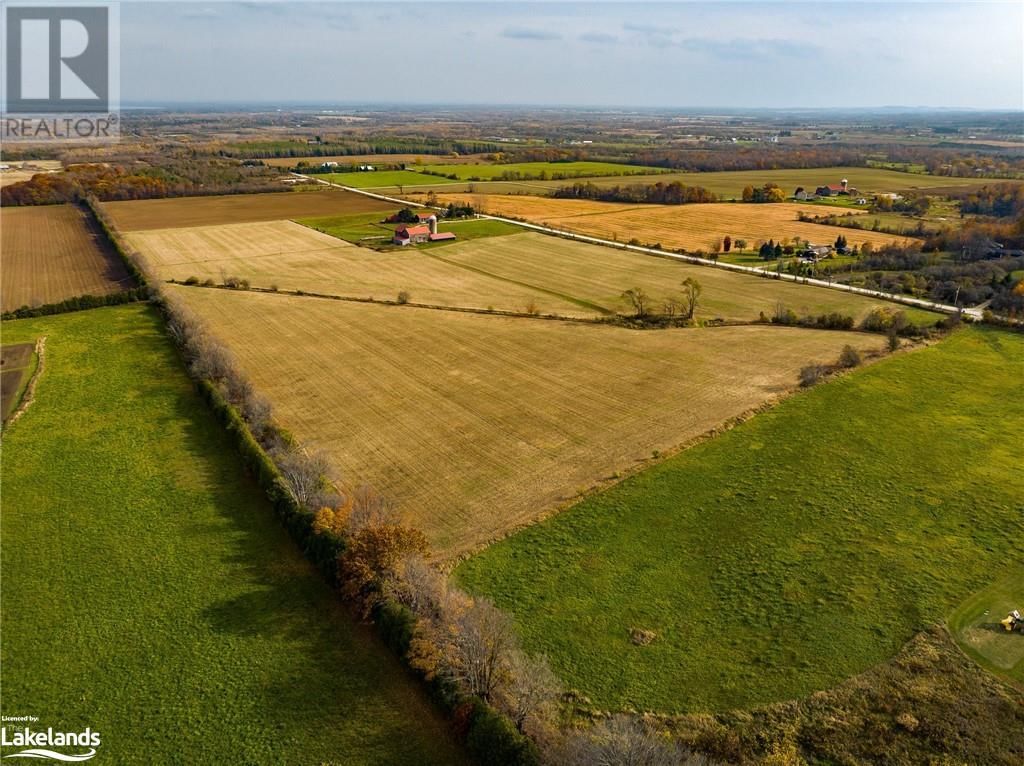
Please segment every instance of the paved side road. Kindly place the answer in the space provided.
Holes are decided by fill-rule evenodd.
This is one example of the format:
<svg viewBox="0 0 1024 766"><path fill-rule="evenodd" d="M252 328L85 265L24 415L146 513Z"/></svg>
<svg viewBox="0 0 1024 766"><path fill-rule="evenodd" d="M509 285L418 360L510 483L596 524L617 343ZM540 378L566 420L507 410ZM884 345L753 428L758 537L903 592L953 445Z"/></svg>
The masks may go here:
<svg viewBox="0 0 1024 766"><path fill-rule="evenodd" d="M983 307L965 308L929 301L908 296L896 295L819 279L769 272L751 267L720 262L641 246L625 244L587 235L582 235L502 217L480 214L480 218L500 221L530 230L588 243L601 245L660 257L673 259L709 267L745 273L764 279L778 279L852 293L925 309L952 314L961 313L975 320L982 319ZM331 182L297 173L291 175L373 198L413 207L428 207L422 204L384 195Z"/></svg>

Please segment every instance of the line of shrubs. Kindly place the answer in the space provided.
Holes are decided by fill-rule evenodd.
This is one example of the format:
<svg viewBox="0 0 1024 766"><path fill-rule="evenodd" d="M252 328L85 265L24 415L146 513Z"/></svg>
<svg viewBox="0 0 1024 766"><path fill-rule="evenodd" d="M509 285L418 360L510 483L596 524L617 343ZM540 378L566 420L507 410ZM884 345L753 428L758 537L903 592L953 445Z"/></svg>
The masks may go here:
<svg viewBox="0 0 1024 766"><path fill-rule="evenodd" d="M441 573L425 562L426 543L422 533L402 525L393 515L393 508L368 488L348 489L332 475L329 461L321 454L303 449L292 437L273 423L269 404L258 395L238 370L229 351L209 335L200 320L177 297L158 292L153 301L165 314L168 333L178 346L201 395L234 440L246 466L267 495L278 517L308 558L343 596L376 624L384 640L425 683L433 698L448 713L455 731L470 752L482 762L504 766L535 766L541 762L537 748L510 720L454 674L440 669L441 665L418 665L415 658L440 657L440 649L427 643L420 618L394 594L411 592L411 585L398 585L393 571L406 568L433 582L447 581ZM476 600L471 609L482 610L498 625L504 617L488 602ZM500 632L507 642L512 640L511 623L505 623ZM489 639L494 636L476 628L472 634ZM339 522L333 527L325 522L325 513Z"/></svg>
<svg viewBox="0 0 1024 766"><path fill-rule="evenodd" d="M52 315L108 306L118 305L145 300L148 296L148 290L143 287L136 287L125 291L99 296L88 294L74 297L58 302L31 307L26 305L12 311L2 313L2 319L20 319Z"/></svg>

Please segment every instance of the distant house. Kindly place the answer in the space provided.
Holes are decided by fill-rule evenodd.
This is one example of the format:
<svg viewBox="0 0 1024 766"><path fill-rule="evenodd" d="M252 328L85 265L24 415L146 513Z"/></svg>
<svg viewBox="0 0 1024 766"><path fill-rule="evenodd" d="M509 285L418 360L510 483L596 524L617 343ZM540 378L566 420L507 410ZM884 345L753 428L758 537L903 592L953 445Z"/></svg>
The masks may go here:
<svg viewBox="0 0 1024 766"><path fill-rule="evenodd" d="M810 196L804 188L805 187L798 187L795 191L793 196L796 200L805 201L811 198Z"/></svg>
<svg viewBox="0 0 1024 766"><path fill-rule="evenodd" d="M421 243L429 240L431 232L429 225L418 225L412 226L402 225L397 228L392 239L393 244L400 245L408 245Z"/></svg>
<svg viewBox="0 0 1024 766"><path fill-rule="evenodd" d="M814 262L831 256L832 252L832 245L808 245L804 250L800 252L799 256L802 260Z"/></svg>
<svg viewBox="0 0 1024 766"><path fill-rule="evenodd" d="M436 220L436 213L430 212L425 213L416 213L416 216L419 221L423 223L428 223L432 217Z"/></svg>
<svg viewBox="0 0 1024 766"><path fill-rule="evenodd" d="M856 204L859 205L864 205L868 204L868 200L863 197L861 197L856 200Z"/></svg>
<svg viewBox="0 0 1024 766"><path fill-rule="evenodd" d="M340 164L336 161L326 161L321 164L321 167L327 168L332 167L336 167Z"/></svg>
<svg viewBox="0 0 1024 766"><path fill-rule="evenodd" d="M370 172L375 171L375 167L371 165L359 165L358 170L363 172L370 171Z"/></svg>

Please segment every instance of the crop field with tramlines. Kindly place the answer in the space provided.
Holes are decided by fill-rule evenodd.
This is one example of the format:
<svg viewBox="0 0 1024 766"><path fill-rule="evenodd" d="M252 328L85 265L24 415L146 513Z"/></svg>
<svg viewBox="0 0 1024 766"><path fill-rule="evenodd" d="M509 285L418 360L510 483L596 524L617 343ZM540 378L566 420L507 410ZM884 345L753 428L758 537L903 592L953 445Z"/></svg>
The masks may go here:
<svg viewBox="0 0 1024 766"><path fill-rule="evenodd" d="M517 282L448 263L437 253L455 253L475 242L446 244L441 248L413 247L380 252L353 244L291 221L266 222L140 231L126 235L131 246L140 252L161 279L212 281L220 285L231 276L248 281L255 288L310 292L381 301L395 301L402 292L407 301L443 306L525 312L529 308L537 312L573 316L592 316L595 311L565 298ZM490 243L501 237L484 240Z"/></svg>
<svg viewBox="0 0 1024 766"><path fill-rule="evenodd" d="M680 205L639 205L507 195L438 194L440 203L468 201L479 210L496 215L513 217L563 230L623 242L636 240L641 244L659 244L665 248L707 251L726 236L745 240L749 249L758 242L773 239L777 242L797 238L817 244L831 244L840 235L845 236L851 246L867 242L876 247L895 241L906 242L911 240L878 232L864 231L798 221L798 213L821 214L822 207L790 203L759 204L723 203Z"/></svg>
<svg viewBox="0 0 1024 766"><path fill-rule="evenodd" d="M53 303L84 295L105 295L132 288L134 284L124 266L103 242L98 231L82 211L71 205L4 208L0 213L0 299L3 311L11 311L26 305L34 306Z"/></svg>
<svg viewBox="0 0 1024 766"><path fill-rule="evenodd" d="M624 290L638 286L649 294L653 310L660 311L664 300L679 294L681 282L688 277L696 278L703 287L696 314L699 319L756 320L761 312L771 317L780 303L801 315L837 312L860 319L874 308L890 303L843 292L690 264L673 259L646 255L534 233L521 234L469 243L440 252L437 256L446 262L474 269L478 273L534 287L584 304L601 313L629 312L621 296ZM904 309L910 319L921 324L933 324L939 315L914 309Z"/></svg>
<svg viewBox="0 0 1024 766"><path fill-rule="evenodd" d="M276 193L248 194L173 198L103 203L103 207L120 230L125 232L141 230L280 220L304 217L340 215L380 211L385 214L394 210L394 203L387 203L362 195L321 186L315 190L299 190Z"/></svg>
<svg viewBox="0 0 1024 766"><path fill-rule="evenodd" d="M582 491L643 465L656 452L672 449L765 402L785 395L794 387L798 369L809 362L833 362L846 343L867 351L881 347L881 338L862 334L755 326L644 332L609 326L527 318L511 318L397 306L366 305L302 297L175 286L174 290L229 347L259 390L270 398L280 423L311 448L325 451L349 483L367 482L398 503L410 523L426 532L440 557L452 557L485 544L568 503Z"/></svg>

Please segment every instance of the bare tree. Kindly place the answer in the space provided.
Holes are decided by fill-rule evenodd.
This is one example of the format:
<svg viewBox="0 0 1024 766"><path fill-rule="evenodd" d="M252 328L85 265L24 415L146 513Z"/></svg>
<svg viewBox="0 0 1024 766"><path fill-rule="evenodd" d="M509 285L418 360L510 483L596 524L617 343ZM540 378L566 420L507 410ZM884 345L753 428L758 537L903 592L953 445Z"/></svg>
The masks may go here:
<svg viewBox="0 0 1024 766"><path fill-rule="evenodd" d="M411 554L398 564L397 570L398 582L395 589L397 598L419 617L433 620L439 618L448 605L449 588L446 576L419 554Z"/></svg>
<svg viewBox="0 0 1024 766"><path fill-rule="evenodd" d="M692 319L696 310L700 296L702 292L702 287L699 281L692 277L688 277L682 282L683 294L683 300L684 318L688 319Z"/></svg>
<svg viewBox="0 0 1024 766"><path fill-rule="evenodd" d="M577 733L567 739L554 761L567 766L700 766L708 763L702 756L693 756L668 738L646 730L639 720L623 715L618 715L596 725L590 731Z"/></svg>
<svg viewBox="0 0 1024 766"><path fill-rule="evenodd" d="M191 371L198 379L220 382L234 373L234 362L230 353L227 348L206 334L193 334L189 344L193 359Z"/></svg>
<svg viewBox="0 0 1024 766"><path fill-rule="evenodd" d="M552 719L559 698L563 691L562 683L551 670L546 658L542 655L532 658L520 650L510 652L509 663L509 681L500 690L498 697L499 706L505 711L520 732L524 734L528 723L535 720L548 721Z"/></svg>
<svg viewBox="0 0 1024 766"><path fill-rule="evenodd" d="M641 287L634 287L623 292L621 297L632 307L636 317L641 318L647 315L649 309L650 297Z"/></svg>
<svg viewBox="0 0 1024 766"><path fill-rule="evenodd" d="M514 634L509 619L486 598L478 598L454 617L445 653L454 677L463 683L470 694L474 694L491 703L497 691L509 678L509 655L516 648Z"/></svg>
<svg viewBox="0 0 1024 766"><path fill-rule="evenodd" d="M284 479L287 487L294 500L302 506L311 510L326 506L332 506L337 504L326 499L324 495L331 495L330 484L331 464L323 452L306 452L297 448L277 450L273 456L274 460Z"/></svg>

